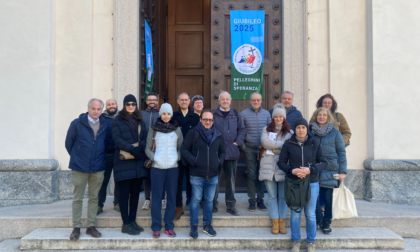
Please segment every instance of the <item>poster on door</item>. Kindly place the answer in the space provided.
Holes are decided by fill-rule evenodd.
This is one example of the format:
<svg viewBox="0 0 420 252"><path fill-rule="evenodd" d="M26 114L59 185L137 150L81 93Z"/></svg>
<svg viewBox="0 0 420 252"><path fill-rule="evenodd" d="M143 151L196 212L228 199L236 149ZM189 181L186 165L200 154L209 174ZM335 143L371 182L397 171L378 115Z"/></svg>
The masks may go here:
<svg viewBox="0 0 420 252"><path fill-rule="evenodd" d="M232 99L241 100L246 100L250 99L250 95L255 92L260 93L264 99L263 90L264 36L264 28L265 10L251 11L247 11L230 11L231 43L231 79L230 92Z"/></svg>
<svg viewBox="0 0 420 252"><path fill-rule="evenodd" d="M152 41L151 30L146 20L145 21L145 45L146 63L147 73L145 77L146 77L145 84L145 93L146 95L153 90L154 71L153 66L153 58Z"/></svg>

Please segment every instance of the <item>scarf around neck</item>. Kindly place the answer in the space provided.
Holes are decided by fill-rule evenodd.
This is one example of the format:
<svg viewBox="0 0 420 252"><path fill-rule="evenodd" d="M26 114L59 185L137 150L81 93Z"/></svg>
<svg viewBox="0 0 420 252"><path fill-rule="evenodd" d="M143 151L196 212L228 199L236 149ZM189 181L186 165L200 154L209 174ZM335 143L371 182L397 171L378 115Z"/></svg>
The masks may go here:
<svg viewBox="0 0 420 252"><path fill-rule="evenodd" d="M327 123L320 128L318 124L315 122L311 122L313 123L310 123L312 133L321 137L323 137L325 136L334 128L334 124L332 123Z"/></svg>
<svg viewBox="0 0 420 252"><path fill-rule="evenodd" d="M171 120L167 123L163 122L161 118L158 118L156 122L152 127L153 130L164 133L169 133L175 131L178 127L178 123L171 118Z"/></svg>
<svg viewBox="0 0 420 252"><path fill-rule="evenodd" d="M207 145L209 146L213 137L213 136L215 129L214 125L208 130L201 124L203 123L198 123L197 128L206 138Z"/></svg>

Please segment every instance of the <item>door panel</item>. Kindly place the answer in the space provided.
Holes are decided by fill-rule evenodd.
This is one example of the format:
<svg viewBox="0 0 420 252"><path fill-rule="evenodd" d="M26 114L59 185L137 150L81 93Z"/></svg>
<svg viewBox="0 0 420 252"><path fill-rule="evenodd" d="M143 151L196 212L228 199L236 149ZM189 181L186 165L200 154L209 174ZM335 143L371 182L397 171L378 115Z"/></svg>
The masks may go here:
<svg viewBox="0 0 420 252"><path fill-rule="evenodd" d="M230 10L242 10L246 9L253 10L265 10L264 50L264 67L263 71L264 95L264 99L262 103L263 108L270 110L272 106L280 101L280 96L282 88L281 81L282 77L281 66L281 15L281 0L241 0L237 1L231 0L212 0L211 3L211 68L211 88L212 108L218 107L218 94L223 90L230 91L231 63ZM246 192L247 184L245 158L243 152L238 162L236 181L236 188L237 192ZM250 106L249 100L233 100L231 106L239 112ZM225 182L223 178L220 182L221 187L225 187Z"/></svg>
<svg viewBox="0 0 420 252"><path fill-rule="evenodd" d="M174 110L178 110L178 105L176 101L176 97L179 92L184 91L188 92L192 96L198 94L203 96L206 101L210 101L210 26L210 0L168 0L168 30L167 53L168 75L167 82L169 96L168 101L174 108ZM206 102L207 107L210 107L210 103Z"/></svg>

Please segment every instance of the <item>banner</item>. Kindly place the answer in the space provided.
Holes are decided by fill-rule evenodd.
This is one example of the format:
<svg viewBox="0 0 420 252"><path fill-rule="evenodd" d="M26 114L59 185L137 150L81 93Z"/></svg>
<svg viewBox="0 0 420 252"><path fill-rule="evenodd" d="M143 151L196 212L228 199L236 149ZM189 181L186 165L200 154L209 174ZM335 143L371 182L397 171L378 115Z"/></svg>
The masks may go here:
<svg viewBox="0 0 420 252"><path fill-rule="evenodd" d="M263 97L263 84L264 42L264 27L265 13L264 9L259 11L230 11L231 33L231 79L230 92L232 99L243 100L248 100L251 94L258 91Z"/></svg>
<svg viewBox="0 0 420 252"><path fill-rule="evenodd" d="M146 61L147 71L145 83L145 93L146 95L153 90L154 71L153 68L153 58L152 41L151 30L146 20L145 21L145 43Z"/></svg>

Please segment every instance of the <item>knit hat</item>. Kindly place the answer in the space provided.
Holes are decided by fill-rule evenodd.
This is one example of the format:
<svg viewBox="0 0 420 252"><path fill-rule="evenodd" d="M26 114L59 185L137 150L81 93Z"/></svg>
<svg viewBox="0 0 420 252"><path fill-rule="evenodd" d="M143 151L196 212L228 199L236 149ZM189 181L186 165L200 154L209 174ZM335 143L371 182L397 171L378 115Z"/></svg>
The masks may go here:
<svg viewBox="0 0 420 252"><path fill-rule="evenodd" d="M192 105L194 105L194 102L197 100L202 100L204 106L204 98L202 96L198 95L197 95L193 97L192 100Z"/></svg>
<svg viewBox="0 0 420 252"><path fill-rule="evenodd" d="M137 103L137 100L135 96L131 94L127 94L129 95L126 95L123 101L123 103L124 105L129 102L133 102Z"/></svg>
<svg viewBox="0 0 420 252"><path fill-rule="evenodd" d="M170 113L171 117L173 115L173 111L172 106L168 103L164 103L160 108L159 112L159 116L161 116L161 114L165 112Z"/></svg>
<svg viewBox="0 0 420 252"><path fill-rule="evenodd" d="M283 105L284 104L279 103L273 106L272 119L273 119L275 115L282 115L286 120L286 111Z"/></svg>
<svg viewBox="0 0 420 252"><path fill-rule="evenodd" d="M306 127L307 129L308 127L308 123L304 118L300 118L296 120L294 124L294 132L296 132L296 130L297 126L302 125Z"/></svg>

